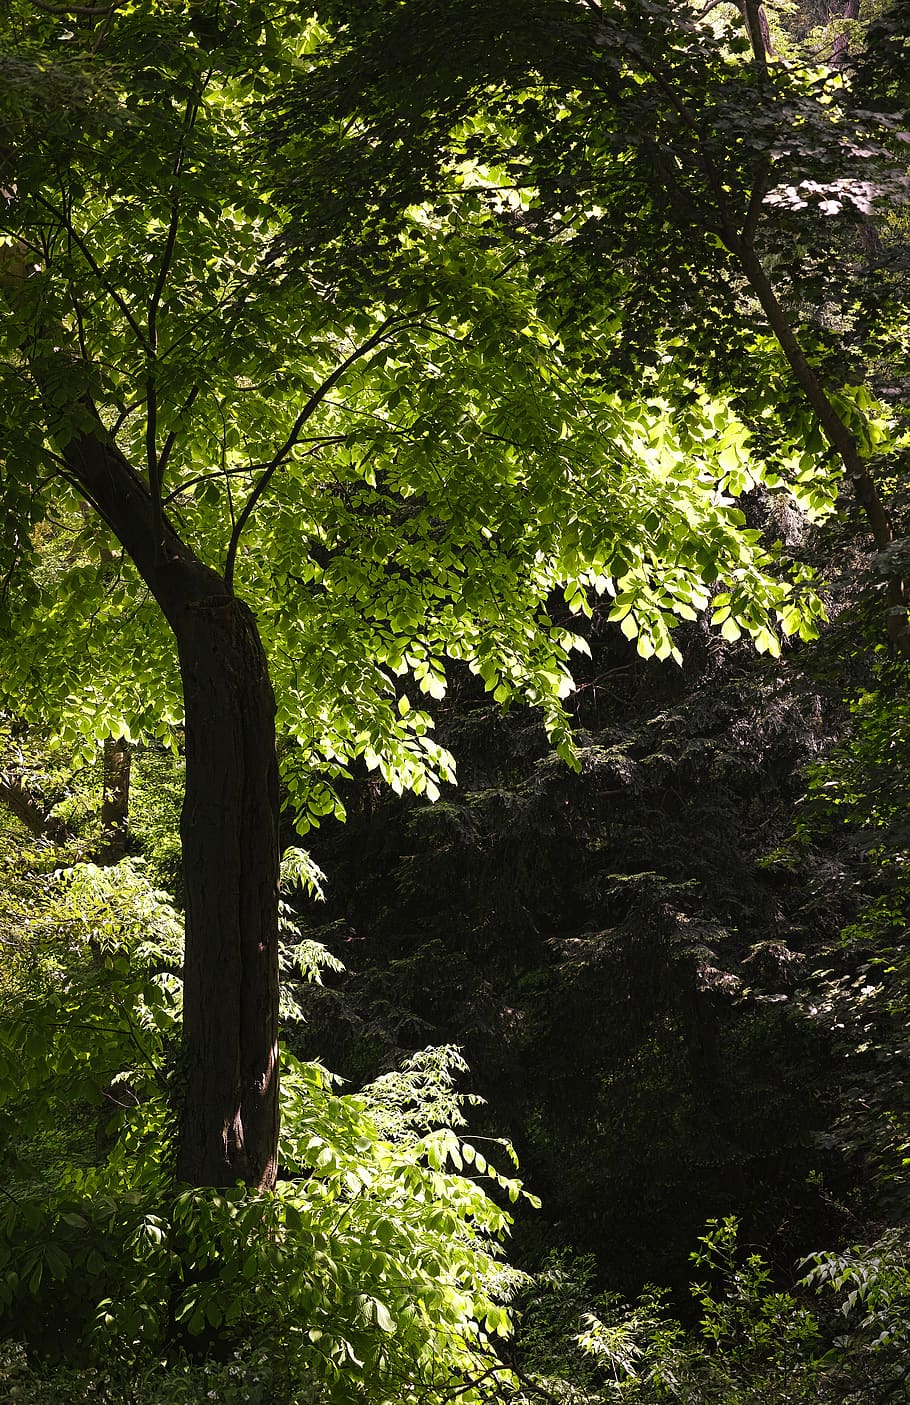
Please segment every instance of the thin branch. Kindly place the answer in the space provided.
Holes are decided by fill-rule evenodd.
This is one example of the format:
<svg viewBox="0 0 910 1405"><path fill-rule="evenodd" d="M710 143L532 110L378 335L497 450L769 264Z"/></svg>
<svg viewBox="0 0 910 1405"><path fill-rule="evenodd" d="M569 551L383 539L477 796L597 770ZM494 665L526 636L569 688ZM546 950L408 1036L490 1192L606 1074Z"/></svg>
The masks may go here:
<svg viewBox="0 0 910 1405"><path fill-rule="evenodd" d="M240 513L234 526L226 554L224 578L229 590L232 589L234 566L240 538L247 523L278 469L287 458L297 443L303 427L328 394L350 367L408 324L399 314L393 314L384 321L376 331L337 366L311 395L299 414L286 440L267 466Z"/></svg>
<svg viewBox="0 0 910 1405"><path fill-rule="evenodd" d="M324 446L336 443L342 443L348 436L344 434L299 436L296 441L297 445L310 444L318 446ZM247 465L244 471L251 473L269 468L269 463L262 462L254 464Z"/></svg>
<svg viewBox="0 0 910 1405"><path fill-rule="evenodd" d="M146 421L145 436L147 472L153 518L153 533L157 550L163 533L161 486L159 478L157 452L157 381L153 370L149 369L146 379ZM150 368L154 363L150 360Z"/></svg>
<svg viewBox="0 0 910 1405"><path fill-rule="evenodd" d="M109 8L97 30L96 36L91 51L93 55L97 54L110 28L111 23L118 7L117 2Z"/></svg>
<svg viewBox="0 0 910 1405"><path fill-rule="evenodd" d="M506 1372L511 1372L511 1368L497 1360L495 1364L490 1366L479 1375L473 1378L465 1380L462 1384L450 1387L450 1397L454 1398L469 1391L476 1389L482 1382L493 1376Z"/></svg>
<svg viewBox="0 0 910 1405"><path fill-rule="evenodd" d="M168 434L158 460L160 477L163 481L165 469L176 440L178 431L174 429ZM178 411L178 418L187 414L198 396L200 387L195 384L191 389L183 404Z"/></svg>
<svg viewBox="0 0 910 1405"><path fill-rule="evenodd" d="M200 95L194 95L187 101L181 138L174 159L171 190L171 215L160 266L149 304L148 316L149 330L149 344L153 351L157 349L157 316L175 250L180 216L180 199L179 184L186 152L186 140L195 123L199 107ZM202 83L202 92L208 81L207 77Z"/></svg>
<svg viewBox="0 0 910 1405"><path fill-rule="evenodd" d="M544 1400L556 1405L557 1397L543 1385L526 1375L514 1365L509 1368L523 1387L532 1391Z"/></svg>
<svg viewBox="0 0 910 1405"><path fill-rule="evenodd" d="M254 469L249 465L244 464L229 468L222 468L206 471L180 483L171 490L163 499L163 505L167 506L195 486L203 483L222 479L226 475L236 476L247 475ZM253 468L260 468L266 465L257 465Z"/></svg>
<svg viewBox="0 0 910 1405"><path fill-rule="evenodd" d="M201 94L208 82L206 77L199 93L195 93L187 100L181 136L174 157L170 195L171 212L159 267L148 305L147 320L147 345L148 367L146 381L146 452L148 483L152 501L153 527L157 547L163 538L162 491L164 464L157 450L157 415L158 411L156 362L158 343L157 318L174 255L181 216L180 185L188 136L195 124ZM169 438L168 457L174 441Z"/></svg>
<svg viewBox="0 0 910 1405"><path fill-rule="evenodd" d="M145 335L122 296L109 283L99 265L86 244L65 215L43 196L36 194L34 199L49 212L68 233L88 264L91 271L102 290L113 300L121 312L143 348L148 352L148 346Z"/></svg>
<svg viewBox="0 0 910 1405"><path fill-rule="evenodd" d="M0 223L0 234L9 237L17 246L20 253L32 253L37 259L43 259L44 255L43 246L31 242L14 229Z"/></svg>
<svg viewBox="0 0 910 1405"><path fill-rule="evenodd" d="M236 514L231 479L231 474L226 462L226 453L224 448L222 454L221 475L224 481L228 504L232 533L236 526Z"/></svg>
<svg viewBox="0 0 910 1405"><path fill-rule="evenodd" d="M236 525L236 515L231 480L231 472L228 467L227 460L227 437L228 425L224 407L224 399L220 398L217 403L217 410L222 422L222 434L220 448L220 463L219 468L214 476L223 479L226 491L232 533Z"/></svg>
<svg viewBox="0 0 910 1405"><path fill-rule="evenodd" d="M773 158L769 150L764 157L752 189L740 237L744 246L751 246L753 243L765 196L768 192L773 164Z"/></svg>
<svg viewBox="0 0 910 1405"><path fill-rule="evenodd" d="M70 472L65 459L52 450L45 448L44 452L55 465L50 477L58 477L62 479L71 487L78 497L84 500L103 520L107 520L94 498Z"/></svg>
<svg viewBox="0 0 910 1405"><path fill-rule="evenodd" d="M199 484L228 477L239 477L267 469L270 462L260 462L253 464L242 464L231 467L224 467L199 474L178 484L163 499L163 504L167 506L193 487ZM312 444L320 447L343 442L348 436L338 434L334 435L300 437L297 441L297 445Z"/></svg>
<svg viewBox="0 0 910 1405"><path fill-rule="evenodd" d="M143 398L121 408L111 430L111 434L112 438L116 437L123 424L128 417L137 410L143 407L145 400Z"/></svg>
<svg viewBox="0 0 910 1405"><path fill-rule="evenodd" d="M68 17L72 16L90 18L105 18L118 9L125 0L116 0L108 6L53 5L46 0L28 0L32 7L51 15Z"/></svg>
<svg viewBox="0 0 910 1405"><path fill-rule="evenodd" d="M723 237L737 237L724 213L726 198L723 182L711 158L705 148L704 134L694 111L654 65L642 55L638 55L638 63L667 98L696 141L696 159L717 202L719 219L723 230ZM668 192L681 194L687 211L692 209L691 197L669 173L666 161L655 140L651 142L652 158Z"/></svg>
<svg viewBox="0 0 910 1405"><path fill-rule="evenodd" d="M163 347L158 360L163 361L186 342L192 339L209 323L217 319L222 329L222 335L227 339L236 325L244 305L260 276L258 272L239 278L224 288L212 306L187 322L183 330ZM225 322L225 313L230 308L229 318Z"/></svg>

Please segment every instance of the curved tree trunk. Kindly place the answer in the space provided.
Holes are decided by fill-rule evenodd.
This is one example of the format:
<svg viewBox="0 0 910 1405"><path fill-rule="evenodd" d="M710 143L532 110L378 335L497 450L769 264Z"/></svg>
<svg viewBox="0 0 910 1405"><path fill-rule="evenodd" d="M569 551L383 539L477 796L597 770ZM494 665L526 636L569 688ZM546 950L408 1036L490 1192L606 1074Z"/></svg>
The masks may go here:
<svg viewBox="0 0 910 1405"><path fill-rule="evenodd" d="M181 826L186 900L186 932L183 1038L184 1084L177 1163L179 1177L196 1185L227 1186L240 1180L260 1188L274 1185L277 1168L278 1108L278 790L274 724L275 703L255 618L216 571L204 564L154 510L150 491L96 418L97 429L76 435L62 450L70 474L119 539L161 607L176 640L184 691L186 726L186 792Z"/></svg>
<svg viewBox="0 0 910 1405"><path fill-rule="evenodd" d="M51 814L43 797L36 796L22 777L13 773L0 772L0 802L36 837L60 844L65 843L71 836L66 822Z"/></svg>

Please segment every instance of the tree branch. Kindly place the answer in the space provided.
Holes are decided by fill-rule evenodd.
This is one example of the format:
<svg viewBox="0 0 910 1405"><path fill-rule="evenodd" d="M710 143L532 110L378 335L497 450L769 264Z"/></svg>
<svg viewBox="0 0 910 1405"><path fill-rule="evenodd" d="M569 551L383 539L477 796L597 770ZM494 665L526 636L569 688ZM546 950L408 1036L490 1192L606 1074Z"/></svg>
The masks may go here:
<svg viewBox="0 0 910 1405"><path fill-rule="evenodd" d="M177 430L175 429L168 434L158 460L160 477L163 483L164 472L177 437ZM178 418L188 413L199 394L199 385L194 385L191 389L183 404L178 411ZM162 499L163 503L170 499Z"/></svg>
<svg viewBox="0 0 910 1405"><path fill-rule="evenodd" d="M115 288L110 285L100 267L85 242L72 225L65 213L59 210L39 192L32 197L57 220L61 228L65 229L83 256L102 290L115 302L143 349L149 351L145 335L132 313L128 305Z"/></svg>
<svg viewBox="0 0 910 1405"><path fill-rule="evenodd" d="M234 525L226 554L224 577L228 589L232 589L234 568L240 537L257 505L278 469L287 458L299 440L301 430L328 394L350 367L408 324L400 314L393 314L384 321L376 331L337 366L311 395L299 414L285 442L266 466L261 478L253 489Z"/></svg>
<svg viewBox="0 0 910 1405"><path fill-rule="evenodd" d="M22 777L0 773L0 801L35 837L47 839L54 843L63 843L71 836L65 821L53 815L27 787Z"/></svg>
<svg viewBox="0 0 910 1405"><path fill-rule="evenodd" d="M164 497L163 504L167 506L191 488L201 483L212 481L219 481L227 477L239 477L267 469L269 465L268 461L254 464L239 464L231 468L226 467L215 470L208 470L178 484ZM298 438L297 445L312 444L319 447L343 442L347 436L340 434L335 435L303 436Z"/></svg>
<svg viewBox="0 0 910 1405"><path fill-rule="evenodd" d="M770 37L768 32L767 21L763 14L760 0L740 0L740 7L744 16L756 66L762 78L768 79L768 55L770 51Z"/></svg>
<svg viewBox="0 0 910 1405"><path fill-rule="evenodd" d="M832 403L779 303L758 256L751 246L742 245L730 251L736 254L751 288L762 308L792 371L816 416L823 433L840 458L847 475L851 481L856 499L865 516L877 551L884 551L894 540L892 524L873 477L853 435ZM898 576L889 576L887 589L888 611L886 625L888 636L895 648L903 655L910 656L910 624L904 583Z"/></svg>
<svg viewBox="0 0 910 1405"><path fill-rule="evenodd" d="M187 101L181 135L174 158L170 194L171 212L160 264L149 302L147 317L147 347L148 367L146 381L146 456L149 487L152 499L156 540L163 536L162 503L162 486L166 457L157 455L157 372L156 365L158 345L157 317L175 251L181 215L179 184L185 158L187 138L195 123L201 96L208 82L205 78L198 93L193 93ZM167 443L167 458L173 446L173 433Z"/></svg>
<svg viewBox="0 0 910 1405"><path fill-rule="evenodd" d="M769 150L764 157L752 189L740 237L742 244L750 246L753 244L765 196L768 192L773 164L773 159Z"/></svg>
<svg viewBox="0 0 910 1405"><path fill-rule="evenodd" d="M111 5L103 6L58 5L48 3L48 0L28 0L32 7L51 15L68 17L72 16L90 18L105 18L118 9L125 0L115 0Z"/></svg>
<svg viewBox="0 0 910 1405"><path fill-rule="evenodd" d="M817 418L823 434L838 455L864 513L877 551L883 551L893 540L892 524L868 465L855 438L833 404L779 302L752 242L770 172L770 157L768 153L753 187L741 234L724 211L723 191L709 158L701 156L701 163L718 205L719 233L729 253L735 258L766 317L795 378ZM903 655L910 655L910 626L904 582L892 576L888 583L887 635ZM768 77L767 57L759 17L759 0L742 0L758 69L763 79ZM686 104L647 59L640 63L667 96L692 133L698 133L698 123ZM671 198L680 194L687 205L692 203L688 194L653 155L656 170ZM703 213L695 222L705 229L712 229Z"/></svg>

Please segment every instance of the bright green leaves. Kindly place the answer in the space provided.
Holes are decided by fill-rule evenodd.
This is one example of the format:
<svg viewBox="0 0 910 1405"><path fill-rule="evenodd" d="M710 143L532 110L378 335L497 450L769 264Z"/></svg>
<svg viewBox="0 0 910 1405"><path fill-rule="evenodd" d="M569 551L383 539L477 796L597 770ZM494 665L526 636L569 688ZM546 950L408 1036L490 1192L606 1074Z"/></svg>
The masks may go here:
<svg viewBox="0 0 910 1405"><path fill-rule="evenodd" d="M0 1243L0 1297L11 1314L31 1311L21 1293L38 1293L42 1275L79 1284L73 1322L84 1320L86 1284L102 1297L124 1247L110 1239L120 1194L128 1196L119 1212L131 1226L141 1197L159 1192L165 1181L166 1128L169 1115L162 1092L162 1049L177 1036L182 986L176 974L182 954L182 920L128 860L113 869L82 864L39 886L29 908L29 940L35 946L53 932L53 975L12 1006L7 998L0 1027L0 1119L7 1163L20 1188L21 1204L11 1199ZM30 1278L20 1275L17 1246L42 1246ZM96 1159L86 1153L96 1135L110 1153L99 1172L84 1169ZM48 1139L66 1166L55 1169L53 1195L46 1187Z"/></svg>
<svg viewBox="0 0 910 1405"><path fill-rule="evenodd" d="M515 1156L499 1142L488 1159L449 1128L470 1098L454 1090L464 1063L456 1049L427 1050L356 1096L342 1096L325 1068L282 1057L282 1178L275 1193L174 1188L170 1170L170 1119L166 1093L180 1004L178 916L128 860L113 868L82 865L53 880L45 903L32 905L32 933L63 923L69 949L35 997L6 1010L0 1026L0 1129L11 1192L0 1209L0 1302L7 1327L40 1342L41 1324L53 1317L52 1338L68 1348L134 1364L170 1352L175 1320L189 1337L253 1340L273 1354L299 1390L318 1388L325 1399L403 1399L413 1392L438 1405L448 1399L451 1381L502 1370L490 1343L510 1330L507 1300L516 1280L499 1257L510 1217L487 1191L496 1186L510 1202L523 1193L519 1182L492 1163ZM299 852L286 863L286 878L315 882L314 866ZM48 1180L48 1145L64 1157Z"/></svg>
<svg viewBox="0 0 910 1405"><path fill-rule="evenodd" d="M605 492L600 535L577 516L563 531L564 559L577 569L586 558L594 563L578 573L564 593L571 609L582 614L590 612L589 592L614 597L608 616L644 657L682 659L672 635L682 620L693 620L710 606L714 590L712 622L722 627L723 637L732 641L748 633L760 652L779 653L776 625L783 606L806 630L822 610L806 578L797 594L780 576L774 553L763 544L759 531L748 528L735 499L770 476L761 459L754 455L754 439L729 404L706 397L685 381L675 385L668 369L657 380L661 391L644 402L612 400L615 436L627 445L611 502ZM596 471L588 473L587 490L597 483ZM623 520L619 523L616 502L621 500ZM610 513L617 524L610 532Z"/></svg>
<svg viewBox="0 0 910 1405"><path fill-rule="evenodd" d="M474 1179L446 1166L459 1141L450 1131L434 1131L417 1138L381 1132L368 1111L371 1088L361 1097L339 1097L325 1069L286 1057L282 1084L285 1176L275 1193L258 1195L243 1191L186 1190L162 1211L143 1212L130 1232L128 1263L137 1277L131 1292L101 1302L95 1324L99 1342L122 1342L125 1333L137 1331L137 1309L144 1313L142 1339L152 1343L171 1312L192 1336L242 1323L289 1362L293 1378L318 1383L330 1398L350 1398L356 1390L382 1396L391 1387L419 1381L428 1399L440 1399L453 1373L476 1374L495 1365L488 1338L507 1334L512 1324L496 1285L507 1286L510 1277L498 1258L498 1244L509 1219ZM499 1177L510 1196L518 1196L519 1182ZM418 1117L434 1114L418 1105Z"/></svg>
<svg viewBox="0 0 910 1405"><path fill-rule="evenodd" d="M89 96L106 110L61 173L48 120L29 144L17 126L22 183L9 226L32 246L55 249L25 281L30 325L58 383L60 433L86 415L85 391L139 474L159 457L166 510L193 551L219 571L236 545L234 584L256 613L275 682L285 778L303 831L344 810L336 787L360 758L393 788L435 798L455 764L433 737L432 706L443 698L453 664L472 669L497 703L530 702L563 757L574 760L566 714L577 635L553 627L548 611L559 594L582 621L597 594L612 594L611 616L644 657L679 659L674 629L707 608L709 588L731 592L730 636L736 627L772 653L776 613L797 608L735 502L771 475L772 456L747 407L698 386L686 338L652 327L647 368L618 375L634 292L628 267L597 255L620 178L639 179L604 130L586 120L578 155L592 185L571 209L549 179L591 93L572 106L533 79L540 35L524 25L483 103L445 91L402 122L429 122L433 149L409 148L401 190L348 212L347 160L361 177L394 154L374 137L397 114L392 94L364 90L360 117L335 113L302 132L276 126L268 154L260 141L261 105L294 71L296 92L338 93L332 63L352 61L354 30L382 20L378 9L335 36L330 14L303 26L269 6L223 21L180 12L117 10L100 49L84 54ZM57 467L54 444L41 441L42 402L24 371L16 318L9 314L0 443L26 445L25 466L4 490L21 529L0 551L23 585L8 603L10 647L3 648L3 695L23 715L54 720L64 746L86 756L111 734L177 740L181 713L179 680L167 631L134 570L86 519L66 484L38 473ZM777 463L778 483L817 513L830 486L808 441L808 463ZM668 27L667 62L682 65L690 43L700 64L714 64L705 44ZM585 19L572 11L572 26L553 35L569 58L585 50ZM367 232L342 250L336 236L352 212ZM524 226L550 212L550 240L534 241ZM283 180L277 150L296 155L293 180ZM234 541L245 503L262 488L255 511ZM505 79L517 64L523 86L511 93ZM537 145L521 152L522 133L533 128ZM437 167L451 186L434 194ZM327 174L314 205L316 172Z"/></svg>
<svg viewBox="0 0 910 1405"><path fill-rule="evenodd" d="M112 539L103 525L81 513L69 489L60 489L53 518L34 528L28 579L17 573L17 589L9 594L6 617L0 632L0 701L19 717L45 725L66 755L90 761L108 736L155 740L174 747L176 730L183 718L180 686L172 645L160 614L126 559L113 549Z"/></svg>

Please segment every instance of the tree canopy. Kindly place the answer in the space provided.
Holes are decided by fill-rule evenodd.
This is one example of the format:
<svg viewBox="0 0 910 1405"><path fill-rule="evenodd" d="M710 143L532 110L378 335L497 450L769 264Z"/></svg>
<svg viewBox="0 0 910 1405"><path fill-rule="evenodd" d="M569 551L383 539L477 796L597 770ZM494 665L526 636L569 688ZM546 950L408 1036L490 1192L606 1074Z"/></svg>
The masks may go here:
<svg viewBox="0 0 910 1405"><path fill-rule="evenodd" d="M69 742L115 732L167 736L182 716L172 650L131 562L99 572L105 527L79 513L59 444L99 418L181 536L250 601L267 644L283 732L303 744L287 755L288 776L332 773L363 753L397 785L434 785L442 764L422 702L442 690L446 656L467 659L503 699L517 689L546 709L551 729L569 750L560 713L571 634L545 623L546 602L559 586L577 609L588 585L615 590L629 630L664 657L674 620L706 605L705 583L731 583L734 618L770 648L775 609L788 604L787 627L802 621L732 499L770 470L727 394L710 389L657 322L651 330L654 363L634 389L616 377L616 347L628 334L628 272L597 241L628 226L608 204L577 233L577 202L602 197L583 168L554 186L586 109L557 120L540 98L520 91L503 114L457 125L457 84L446 70L431 81L450 96L435 125L460 138L445 170L456 188L447 210L430 207L419 179L380 201L373 235L365 186L378 181L386 154L420 168L414 131L313 153L309 137L292 138L276 177L260 139L268 110L290 80L357 96L364 124L370 91L357 72L338 75L326 27L242 9L222 33L214 17L143 7L108 19L38 20L27 7L6 93L6 229L25 277L6 316L7 500L10 637L7 696L53 720ZM491 7L467 57L499 52L514 90L521 47L491 44L493 31L524 36L538 55L549 30ZM496 173L455 157L500 141L508 122L511 143L526 153L521 185L496 196ZM68 566L42 599L39 543L18 526L41 518L53 502ZM804 474L801 495L828 501L805 445L777 431L775 481ZM535 246L523 229L556 217L556 189L569 194L568 232ZM339 209L368 233L340 250ZM773 383L748 415L781 417ZM139 668L122 617L143 631ZM725 296L709 267L701 277L702 296ZM325 127L303 111L297 119L305 132ZM585 157L615 171L608 149ZM660 306L684 305L669 286ZM395 20L421 35L411 12ZM315 814L332 800L317 786ZM383 49L372 71L388 72Z"/></svg>

